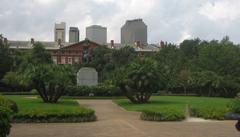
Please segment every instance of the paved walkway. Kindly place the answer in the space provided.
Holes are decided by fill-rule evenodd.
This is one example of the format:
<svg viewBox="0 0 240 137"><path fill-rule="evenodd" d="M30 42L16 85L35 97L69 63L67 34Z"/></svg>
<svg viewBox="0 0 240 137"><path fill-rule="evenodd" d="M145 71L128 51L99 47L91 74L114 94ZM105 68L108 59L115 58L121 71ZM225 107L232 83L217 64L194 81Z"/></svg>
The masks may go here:
<svg viewBox="0 0 240 137"><path fill-rule="evenodd" d="M65 123L55 124L14 124L11 132L10 137L239 137L240 133L234 129L234 125L236 121L232 121L198 122L153 122L143 121L139 120L139 113L135 112L129 112L124 110L116 105L110 100L80 100L79 102L80 104L94 109L99 120L95 122L85 123L77 123L69 124Z"/></svg>

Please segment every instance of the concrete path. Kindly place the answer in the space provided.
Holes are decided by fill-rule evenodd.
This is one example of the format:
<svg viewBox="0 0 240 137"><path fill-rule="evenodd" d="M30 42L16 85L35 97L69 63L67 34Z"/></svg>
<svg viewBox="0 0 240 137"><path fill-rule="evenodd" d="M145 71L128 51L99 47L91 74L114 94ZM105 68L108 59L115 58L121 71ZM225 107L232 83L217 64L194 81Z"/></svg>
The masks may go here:
<svg viewBox="0 0 240 137"><path fill-rule="evenodd" d="M140 113L136 112L132 112L126 111L121 108L115 104L110 100L80 100L79 102L80 104L94 109L98 118L97 122L70 124L61 123L59 124L14 124L11 133L10 137L240 137L240 132L238 132L234 129L234 125L236 121L222 121L200 122L153 122L143 121L139 120Z"/></svg>

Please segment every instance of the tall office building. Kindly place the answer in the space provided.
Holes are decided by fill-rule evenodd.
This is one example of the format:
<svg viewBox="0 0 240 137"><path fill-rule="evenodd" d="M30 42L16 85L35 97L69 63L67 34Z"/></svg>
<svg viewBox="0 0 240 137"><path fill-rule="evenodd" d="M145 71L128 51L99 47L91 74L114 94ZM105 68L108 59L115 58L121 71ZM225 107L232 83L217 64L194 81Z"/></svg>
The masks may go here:
<svg viewBox="0 0 240 137"><path fill-rule="evenodd" d="M69 43L75 43L79 42L79 29L76 27L70 27L69 32Z"/></svg>
<svg viewBox="0 0 240 137"><path fill-rule="evenodd" d="M146 45L147 43L147 26L143 21L142 19L136 19L134 20L127 20L125 24L122 26L121 31L121 44L129 44L131 45L135 43L136 42L140 42L142 44Z"/></svg>
<svg viewBox="0 0 240 137"><path fill-rule="evenodd" d="M58 42L59 38L61 41L61 42L65 42L66 41L65 38L66 27L66 23L64 22L60 22L62 23L55 23L54 36L54 41L57 42Z"/></svg>
<svg viewBox="0 0 240 137"><path fill-rule="evenodd" d="M86 28L86 38L99 44L102 44L103 45L107 43L107 29L108 28L97 25L93 25Z"/></svg>

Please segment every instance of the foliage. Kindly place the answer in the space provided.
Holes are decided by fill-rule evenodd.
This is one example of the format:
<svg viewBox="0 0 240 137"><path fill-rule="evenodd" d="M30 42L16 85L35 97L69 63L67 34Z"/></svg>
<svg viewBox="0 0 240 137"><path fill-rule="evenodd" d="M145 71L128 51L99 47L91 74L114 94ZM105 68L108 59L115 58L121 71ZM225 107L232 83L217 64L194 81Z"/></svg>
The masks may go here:
<svg viewBox="0 0 240 137"><path fill-rule="evenodd" d="M15 102L6 98L5 97L0 95L0 137L5 137L10 133L11 123L10 125L11 119L11 115L12 117L13 113L18 111L18 108Z"/></svg>
<svg viewBox="0 0 240 137"><path fill-rule="evenodd" d="M11 121L9 120L11 120L10 116L10 112L9 112L10 110L4 107L0 106L0 137L6 137L10 132L11 125L10 123Z"/></svg>
<svg viewBox="0 0 240 137"><path fill-rule="evenodd" d="M197 39L189 40L184 40L180 45L180 49L186 57L190 59L194 58L198 56L198 51L201 41L198 37Z"/></svg>
<svg viewBox="0 0 240 137"><path fill-rule="evenodd" d="M47 52L42 43L36 42L38 43L36 43L33 45L34 47L31 52L30 55L30 60L29 58L28 63L37 64L49 64L53 63L51 57L51 55Z"/></svg>
<svg viewBox="0 0 240 137"><path fill-rule="evenodd" d="M173 93L190 94L197 94L203 96L211 96L234 97L240 89L240 46L235 44L230 41L228 37L224 37L221 41L214 40L210 41L203 41L199 39L186 40L180 43L180 48L171 44L166 45L157 53L151 57L158 62L158 67L161 73L164 80L164 86L163 90Z"/></svg>
<svg viewBox="0 0 240 137"><path fill-rule="evenodd" d="M16 53L16 57L14 59L17 69L15 70L19 73L21 73L30 66L32 65L47 64L51 64L53 63L52 60L50 53L45 49L43 44L39 42L38 42L33 45L33 49L29 50L31 51L23 52L18 52Z"/></svg>
<svg viewBox="0 0 240 137"><path fill-rule="evenodd" d="M32 88L36 89L44 102L49 103L56 103L60 97L64 94L66 88L72 84L72 78L71 80L72 73L69 72L67 67L51 64L40 64L38 65L30 66L26 69L22 75L22 83L26 85L30 85L33 87Z"/></svg>
<svg viewBox="0 0 240 137"><path fill-rule="evenodd" d="M162 117L157 117L158 116L157 114L164 114L167 116L174 118L174 116L178 115L178 113L180 117L185 114L186 105L190 105L190 112L192 112L192 116L198 117L202 117L208 119L220 119L220 120L224 118L224 113L228 112L229 110L228 106L229 104L232 100L231 99L219 98L211 97L213 98L205 97L195 97L175 96L153 96L149 102L150 103L140 104L133 104L128 101L128 100L124 99L120 99L114 100L115 103L129 111L151 112L149 115L149 117L143 113L144 118L151 120L153 120L156 113L156 120L165 117L162 115Z"/></svg>
<svg viewBox="0 0 240 137"><path fill-rule="evenodd" d="M134 61L129 65L127 67L123 68L120 69L115 72L115 82L117 86L119 86L124 95L133 103L146 103L149 99L151 97L152 93L158 91L161 80L160 82L160 76L157 69L157 64L152 60L147 58L143 58Z"/></svg>
<svg viewBox="0 0 240 137"><path fill-rule="evenodd" d="M14 117L14 122L78 122L93 121L96 119L94 111L90 109L85 108L79 105L77 101L68 99L62 99L57 103L50 103L52 104L47 103L43 103L40 99L36 98L37 99L28 98L26 98L30 96L9 96L7 97L13 100L17 103L19 107L19 111Z"/></svg>
<svg viewBox="0 0 240 137"><path fill-rule="evenodd" d="M111 59L112 55L112 49L110 49L106 46L100 46L98 47L94 49L93 48L92 57L90 63L86 64L85 65L96 68L97 71L99 76L99 81L101 82L106 78L108 73L114 69L114 67L113 63Z"/></svg>
<svg viewBox="0 0 240 137"><path fill-rule="evenodd" d="M1 92L2 95L38 95L38 93L39 92L35 91L31 90L33 91L28 92L30 91L18 92Z"/></svg>
<svg viewBox="0 0 240 137"><path fill-rule="evenodd" d="M18 107L16 103L14 101L10 100L7 98L1 95L0 96L0 106L4 107L10 110L15 113L18 112Z"/></svg>
<svg viewBox="0 0 240 137"><path fill-rule="evenodd" d="M240 115L240 93L238 93L237 97L232 101L229 107L230 107L230 111L234 112L235 113L239 113Z"/></svg>
<svg viewBox="0 0 240 137"><path fill-rule="evenodd" d="M223 120L225 119L224 115L227 111L228 113L228 108L224 107L224 108L215 107L201 106L194 106L196 107L192 107L191 110L192 116L197 117L201 117L205 119L210 119Z"/></svg>
<svg viewBox="0 0 240 137"><path fill-rule="evenodd" d="M158 63L158 67L160 72L161 73L164 80L163 80L165 87L165 89L170 90L181 85L180 83L181 81L179 77L181 70L185 68L184 65L185 59L182 52L175 46L173 45L167 45L157 53L154 58Z"/></svg>
<svg viewBox="0 0 240 137"><path fill-rule="evenodd" d="M129 46L124 46L126 47L121 48L118 50L114 50L112 54L112 59L116 66L121 66L126 65L128 64L136 58L136 54L134 48L133 48Z"/></svg>
<svg viewBox="0 0 240 137"><path fill-rule="evenodd" d="M165 108L160 111L162 112L157 112L144 110L141 114L140 117L142 120L153 121L180 121L185 119L185 115L184 111L179 111L175 109L174 109Z"/></svg>
<svg viewBox="0 0 240 137"><path fill-rule="evenodd" d="M19 78L17 73L15 72L9 71L11 72L7 72L4 76L2 80L3 83L8 87L9 87L8 89L13 92L26 89L28 87L21 86L21 84L19 82Z"/></svg>
<svg viewBox="0 0 240 137"><path fill-rule="evenodd" d="M74 86L68 87L67 91L65 95L70 96L88 96L92 94L94 96L117 96L121 95L121 94L118 88L112 85L98 84L100 85L94 86Z"/></svg>
<svg viewBox="0 0 240 137"><path fill-rule="evenodd" d="M6 47L1 46L3 45L2 41L0 41L0 80L2 79L6 72L10 71L10 70L12 66L12 58L10 56L9 51L10 50Z"/></svg>

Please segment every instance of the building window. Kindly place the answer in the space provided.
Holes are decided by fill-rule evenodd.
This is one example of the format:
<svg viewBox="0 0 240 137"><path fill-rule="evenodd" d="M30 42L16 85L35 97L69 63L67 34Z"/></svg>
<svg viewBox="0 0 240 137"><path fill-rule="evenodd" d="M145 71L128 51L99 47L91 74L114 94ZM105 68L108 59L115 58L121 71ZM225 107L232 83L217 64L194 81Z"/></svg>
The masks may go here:
<svg viewBox="0 0 240 137"><path fill-rule="evenodd" d="M55 64L57 64L57 57L55 56L53 56L52 59Z"/></svg>
<svg viewBox="0 0 240 137"><path fill-rule="evenodd" d="M68 57L68 64L72 64L72 57Z"/></svg>
<svg viewBox="0 0 240 137"><path fill-rule="evenodd" d="M79 57L75 57L74 61L75 63L79 63Z"/></svg>
<svg viewBox="0 0 240 137"><path fill-rule="evenodd" d="M65 57L63 56L61 56L61 64L65 64Z"/></svg>

